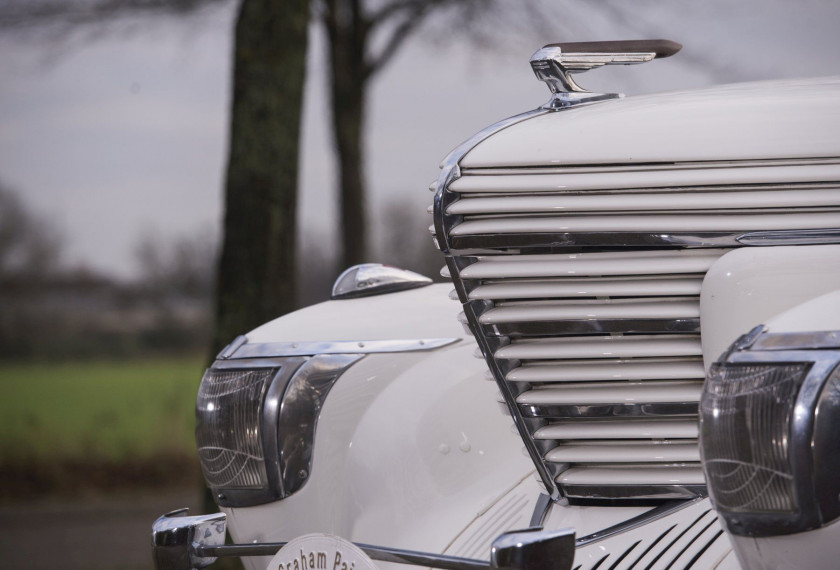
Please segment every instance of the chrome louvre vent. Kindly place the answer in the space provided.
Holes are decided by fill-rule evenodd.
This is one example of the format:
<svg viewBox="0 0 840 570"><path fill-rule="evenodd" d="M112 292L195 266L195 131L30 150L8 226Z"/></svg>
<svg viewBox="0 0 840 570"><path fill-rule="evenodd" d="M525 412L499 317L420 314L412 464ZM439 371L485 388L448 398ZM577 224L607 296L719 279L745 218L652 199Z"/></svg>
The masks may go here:
<svg viewBox="0 0 840 570"><path fill-rule="evenodd" d="M465 170L453 166L442 174L435 200L435 234L464 310L463 320L474 335L542 480L555 498L566 497L573 501L673 499L706 494L697 441L697 409L704 376L700 338L699 292L705 272L723 253L766 236L806 236L809 244L837 240L840 224L840 160L789 161Z"/></svg>

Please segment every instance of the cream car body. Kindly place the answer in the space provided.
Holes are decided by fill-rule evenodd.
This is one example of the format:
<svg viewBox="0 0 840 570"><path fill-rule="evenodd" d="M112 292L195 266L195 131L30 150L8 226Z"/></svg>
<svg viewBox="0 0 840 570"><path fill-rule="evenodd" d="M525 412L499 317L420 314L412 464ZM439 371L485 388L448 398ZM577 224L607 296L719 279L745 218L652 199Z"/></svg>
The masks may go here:
<svg viewBox="0 0 840 570"><path fill-rule="evenodd" d="M291 494L239 504L214 484L235 543L277 543L316 531L362 543L487 561L494 539L505 531L540 526L545 530L575 529L574 568L726 568L774 566L750 538L736 537L740 561L707 496L698 447L697 407L706 371L736 338L759 324L809 331L812 318L837 307L840 266L840 79L757 83L602 101L547 81L554 92L550 105L495 124L466 142L445 159L436 190L434 235L455 286L437 285L367 297L335 300L287 315L245 334L218 362L247 367L258 359L308 358L320 354L354 354L312 419L311 458ZM792 533L779 546L778 568L810 553L816 565L837 547L830 527L811 531L803 543ZM550 46L532 61L539 76L560 59ZM270 556L243 558L249 570L265 569ZM840 330L840 319L819 324ZM807 301L821 298L817 312Z"/></svg>

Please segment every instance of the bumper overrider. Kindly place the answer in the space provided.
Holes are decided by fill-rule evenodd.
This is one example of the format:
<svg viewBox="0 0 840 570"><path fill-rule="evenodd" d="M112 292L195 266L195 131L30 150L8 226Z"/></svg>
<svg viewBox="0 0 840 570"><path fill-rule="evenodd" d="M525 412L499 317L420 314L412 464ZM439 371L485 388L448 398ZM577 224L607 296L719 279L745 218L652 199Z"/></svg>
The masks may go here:
<svg viewBox="0 0 840 570"><path fill-rule="evenodd" d="M575 550L575 531L571 529L545 531L539 527L503 533L492 542L489 561L356 543L353 544L373 560L449 570L475 570L498 569L524 570L552 568L558 570L569 570L572 566ZM273 556L288 543L283 542L236 544L224 544L227 516L223 513L187 517L187 508L164 514L153 523L152 541L153 559L158 570L191 570L209 567L220 557Z"/></svg>

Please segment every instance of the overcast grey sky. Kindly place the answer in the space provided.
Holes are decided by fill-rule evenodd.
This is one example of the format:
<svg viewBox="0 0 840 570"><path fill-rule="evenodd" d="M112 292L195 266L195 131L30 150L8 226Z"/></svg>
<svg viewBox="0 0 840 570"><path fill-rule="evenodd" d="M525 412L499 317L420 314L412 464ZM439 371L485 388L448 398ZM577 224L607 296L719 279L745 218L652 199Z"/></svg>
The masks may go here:
<svg viewBox="0 0 840 570"><path fill-rule="evenodd" d="M164 239L216 229L220 221L225 160L233 11L229 5L193 20L153 21L129 33L107 34L95 40L67 43L23 41L13 35L0 38L0 182L22 193L27 203L44 215L65 239L65 258L69 264L84 264L104 272L129 277L136 269L132 250L140 237L151 233ZM811 0L669 1L642 0L620 4L619 17L582 1L545 2L566 31L559 35L507 31L504 19L495 22L499 37L494 50L465 41L414 40L375 81L370 102L367 173L370 189L374 239L378 236L375 222L387 201L399 201L422 217L432 197L426 188L435 177L440 159L460 141L495 120L538 106L548 99L547 88L535 80L526 61L532 52L548 41L663 37L684 43L684 50L673 58L641 66L591 72L581 83L588 88L633 93L691 88L732 81L840 74L840 2ZM328 250L335 235L334 163L327 126L323 43L320 33L313 29L305 108L300 209L302 232Z"/></svg>

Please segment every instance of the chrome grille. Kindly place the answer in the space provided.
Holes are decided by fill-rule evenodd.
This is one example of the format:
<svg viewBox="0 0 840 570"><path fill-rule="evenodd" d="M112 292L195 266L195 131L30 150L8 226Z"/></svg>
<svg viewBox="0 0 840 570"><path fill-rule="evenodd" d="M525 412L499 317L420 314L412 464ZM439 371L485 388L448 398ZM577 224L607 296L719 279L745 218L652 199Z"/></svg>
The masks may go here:
<svg viewBox="0 0 840 570"><path fill-rule="evenodd" d="M838 240L840 222L840 159L535 168L461 170L451 161L436 187L434 233L464 308L462 320L477 339L506 405L548 490L576 501L667 499L705 494L697 441L697 407L704 376L700 338L699 294L704 274L717 259L731 249L771 235L776 242L819 243Z"/></svg>

